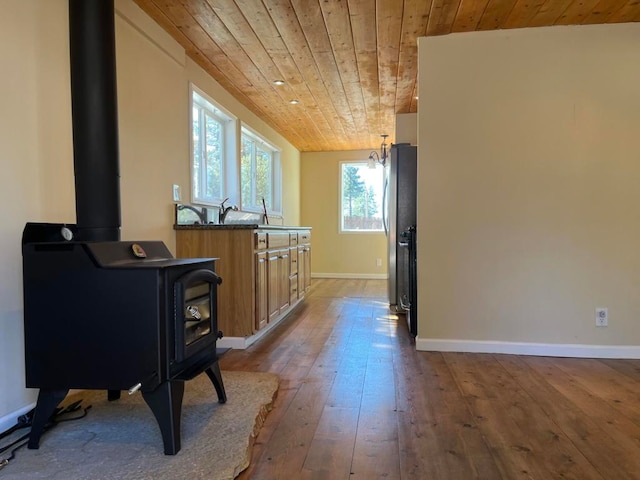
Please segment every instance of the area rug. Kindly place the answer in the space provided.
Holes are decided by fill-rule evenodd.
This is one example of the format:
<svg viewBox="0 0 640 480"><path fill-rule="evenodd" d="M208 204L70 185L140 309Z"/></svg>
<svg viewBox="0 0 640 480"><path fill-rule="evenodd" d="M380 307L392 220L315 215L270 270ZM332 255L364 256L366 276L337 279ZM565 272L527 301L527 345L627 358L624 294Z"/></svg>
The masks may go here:
<svg viewBox="0 0 640 480"><path fill-rule="evenodd" d="M60 480L97 479L184 479L231 480L249 465L252 446L277 393L279 378L274 374L222 371L228 403L218 404L215 389L205 374L186 382L182 409L181 450L174 456L164 456L161 434L155 418L139 393L129 396L125 391L119 401L107 402L105 391L83 391L69 395L62 406L82 398L82 406L92 405L85 418L76 421L61 423L45 433L41 439L39 450L19 449L15 458L0 473L1 480L48 479Z"/></svg>

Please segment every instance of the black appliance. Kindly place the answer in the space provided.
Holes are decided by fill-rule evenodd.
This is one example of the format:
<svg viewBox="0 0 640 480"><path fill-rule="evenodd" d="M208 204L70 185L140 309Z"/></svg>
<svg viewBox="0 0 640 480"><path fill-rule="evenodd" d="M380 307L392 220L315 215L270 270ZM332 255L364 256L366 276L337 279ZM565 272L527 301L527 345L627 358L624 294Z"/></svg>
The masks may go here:
<svg viewBox="0 0 640 480"><path fill-rule="evenodd" d="M400 257L398 261L402 263L401 271L403 272L403 283L407 285L402 301L402 306L406 313L407 324L410 332L413 337L417 337L417 275L416 234L416 226L412 225L400 233L400 241L398 242Z"/></svg>
<svg viewBox="0 0 640 480"><path fill-rule="evenodd" d="M389 261L389 272L388 287L389 303L391 311L402 314L407 312L410 294L409 275L409 263L407 259L408 252L400 243L405 241L400 237L408 228L417 224L417 209L416 205L417 193L417 147L407 144L395 144L391 146L385 189L385 193L387 213L387 234Z"/></svg>
<svg viewBox="0 0 640 480"><path fill-rule="evenodd" d="M221 280L215 273L215 259L174 259L164 244L158 241L120 242L120 206L115 54L115 25L113 0L69 0L71 89L77 224L28 223L24 229L22 243L23 263L26 378L27 387L40 389L34 415L28 448L38 448L41 434L51 415L70 389L106 389L110 400L119 398L121 390L140 391L157 420L162 434L165 454L176 454L180 448L180 417L185 381L203 372L210 377L222 404L227 400L218 364L217 295L217 287Z"/></svg>
<svg viewBox="0 0 640 480"><path fill-rule="evenodd" d="M175 454L180 448L180 419L184 382L205 371L211 379L221 402L227 401L217 359L217 287L221 280L214 272L215 259L174 259L164 244L157 241L123 242L89 242L65 240L78 232L74 225L38 224L29 223L23 232L24 306L26 365L26 387L40 389L29 446L37 449L42 430L50 415L71 389L108 389L110 400L117 399L121 390L140 391L157 419L163 436L165 454Z"/></svg>

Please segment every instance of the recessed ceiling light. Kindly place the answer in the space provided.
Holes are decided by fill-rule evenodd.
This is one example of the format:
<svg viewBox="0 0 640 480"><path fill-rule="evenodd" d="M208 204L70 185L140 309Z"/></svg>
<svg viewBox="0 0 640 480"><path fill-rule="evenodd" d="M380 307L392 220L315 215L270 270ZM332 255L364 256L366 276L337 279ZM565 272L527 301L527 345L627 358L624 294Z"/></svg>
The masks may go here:
<svg viewBox="0 0 640 480"><path fill-rule="evenodd" d="M285 84L285 81L283 80L276 80L272 82L274 83L273 84L280 86Z"/></svg>
<svg viewBox="0 0 640 480"><path fill-rule="evenodd" d="M299 101L295 99L291 99L289 103L293 105L295 105L299 104Z"/></svg>

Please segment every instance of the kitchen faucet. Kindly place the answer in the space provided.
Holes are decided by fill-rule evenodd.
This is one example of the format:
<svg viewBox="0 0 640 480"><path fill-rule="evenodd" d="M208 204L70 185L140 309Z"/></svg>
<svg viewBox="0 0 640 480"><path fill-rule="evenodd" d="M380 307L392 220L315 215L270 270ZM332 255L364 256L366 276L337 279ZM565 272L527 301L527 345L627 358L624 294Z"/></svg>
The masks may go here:
<svg viewBox="0 0 640 480"><path fill-rule="evenodd" d="M225 219L227 215L230 210L237 211L238 207L234 205L234 206L224 207L225 202L230 198L226 197L221 203L219 210L219 224L224 224Z"/></svg>
<svg viewBox="0 0 640 480"><path fill-rule="evenodd" d="M207 210L204 206L200 209L197 208L189 205L180 204L176 206L178 210L182 210L186 209L192 211L197 215L199 219L201 224L206 224L207 222Z"/></svg>

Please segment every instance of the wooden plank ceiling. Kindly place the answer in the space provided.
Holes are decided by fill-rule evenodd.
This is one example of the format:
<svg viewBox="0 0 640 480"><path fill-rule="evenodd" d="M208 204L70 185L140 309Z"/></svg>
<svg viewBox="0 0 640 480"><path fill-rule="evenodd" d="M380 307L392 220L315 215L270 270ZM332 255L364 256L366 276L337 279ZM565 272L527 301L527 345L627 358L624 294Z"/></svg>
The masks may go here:
<svg viewBox="0 0 640 480"><path fill-rule="evenodd" d="M394 141L395 113L417 112L417 37L468 31L581 24L640 22L640 0L135 0L137 4L186 49L188 55L203 68L237 99L281 134L301 151L327 151L377 148L381 144L380 134L390 134L389 141ZM275 80L285 80L285 85L274 85Z"/></svg>

